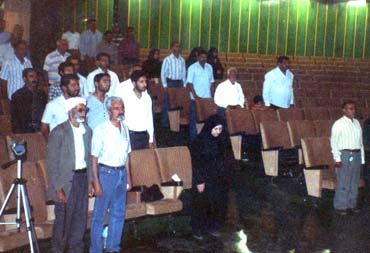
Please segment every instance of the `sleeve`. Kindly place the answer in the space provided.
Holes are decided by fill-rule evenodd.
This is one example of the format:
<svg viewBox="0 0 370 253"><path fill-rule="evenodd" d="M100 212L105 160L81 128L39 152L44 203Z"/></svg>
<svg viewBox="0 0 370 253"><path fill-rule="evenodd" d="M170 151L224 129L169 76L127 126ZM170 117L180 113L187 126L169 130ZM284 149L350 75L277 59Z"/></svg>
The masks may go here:
<svg viewBox="0 0 370 253"><path fill-rule="evenodd" d="M41 122L46 124L50 124L52 120L53 117L52 112L53 111L52 108L52 104L49 102L46 106L46 107L43 114Z"/></svg>
<svg viewBox="0 0 370 253"><path fill-rule="evenodd" d="M148 108L147 125L147 129L149 136L149 143L153 143L154 139L154 131L153 118L152 105L152 101L149 95L148 96Z"/></svg>
<svg viewBox="0 0 370 253"><path fill-rule="evenodd" d="M192 69L194 69L191 65L188 70L187 78L186 83L193 83L194 75L194 70Z"/></svg>
<svg viewBox="0 0 370 253"><path fill-rule="evenodd" d="M187 75L186 68L185 60L182 58L182 66L183 80L183 84L185 88L186 86L186 81L187 83L186 77L187 79L186 73Z"/></svg>
<svg viewBox="0 0 370 253"><path fill-rule="evenodd" d="M101 147L103 146L102 130L100 126L97 126L93 132L91 146L91 155L97 157L99 157L101 151Z"/></svg>
<svg viewBox="0 0 370 253"><path fill-rule="evenodd" d="M115 72L111 72L109 73L111 77L111 86L108 92L109 97L110 96L114 96L116 90L118 85L119 85L119 79L116 73ZM95 91L95 87L94 85L94 89Z"/></svg>
<svg viewBox="0 0 370 253"><path fill-rule="evenodd" d="M334 161L337 162L341 162L341 155L340 150L338 146L338 140L340 137L340 126L337 121L332 127L331 132L331 140L330 138L332 152Z"/></svg>
<svg viewBox="0 0 370 253"><path fill-rule="evenodd" d="M363 143L363 139L364 138L360 138L361 144L361 164L365 164L365 152ZM359 122L357 121L358 128L360 129L361 133L360 137L361 136L362 137L363 135L361 126Z"/></svg>
<svg viewBox="0 0 370 253"><path fill-rule="evenodd" d="M48 169L50 181L50 184L52 191L58 190L62 188L64 183L63 180L59 180L59 173L60 155L61 144L63 136L59 133L59 128L54 128L51 132L49 137L47 149L48 149Z"/></svg>
<svg viewBox="0 0 370 253"><path fill-rule="evenodd" d="M225 104L223 100L222 91L223 83L222 83L218 85L215 91L214 100L215 104L220 107L226 108Z"/></svg>
<svg viewBox="0 0 370 253"><path fill-rule="evenodd" d="M293 105L294 105L294 81L293 77L294 78L292 74L291 75L292 77L291 76L292 81L291 92L291 99L290 104Z"/></svg>
<svg viewBox="0 0 370 253"><path fill-rule="evenodd" d="M244 106L246 98L245 99L243 91L242 89L240 85L241 84L235 84L237 85L238 95L239 95L238 102L241 107L244 108Z"/></svg>
<svg viewBox="0 0 370 253"><path fill-rule="evenodd" d="M80 41L79 46L80 52L82 56L87 55L86 42L86 36L85 32L83 32L80 37Z"/></svg>
<svg viewBox="0 0 370 253"><path fill-rule="evenodd" d="M270 106L270 99L269 95L270 91L271 79L268 74L268 72L265 76L265 79L263 85L263 99L266 106Z"/></svg>
<svg viewBox="0 0 370 253"><path fill-rule="evenodd" d="M6 61L2 69L1 68L0 78L7 81L9 80L10 66L8 61Z"/></svg>
<svg viewBox="0 0 370 253"><path fill-rule="evenodd" d="M131 148L131 144L129 130L127 126L125 126L126 134L128 140L128 144L127 153L128 155L130 153L132 149Z"/></svg>
<svg viewBox="0 0 370 253"><path fill-rule="evenodd" d="M208 65L209 73L209 81L210 83L214 83L214 78L213 69L211 65ZM207 62L206 64L208 64Z"/></svg>
<svg viewBox="0 0 370 253"><path fill-rule="evenodd" d="M43 70L48 71L49 71L50 67L50 57L48 56L46 56L43 67Z"/></svg>
<svg viewBox="0 0 370 253"><path fill-rule="evenodd" d="M94 81L93 81L95 76L94 72L91 72L88 76L86 82L86 88L87 92L91 94L94 93L95 89Z"/></svg>
<svg viewBox="0 0 370 253"><path fill-rule="evenodd" d="M168 58L165 58L162 65L161 70L161 77L162 85L165 89L167 86L167 79L166 81L167 76L168 62Z"/></svg>

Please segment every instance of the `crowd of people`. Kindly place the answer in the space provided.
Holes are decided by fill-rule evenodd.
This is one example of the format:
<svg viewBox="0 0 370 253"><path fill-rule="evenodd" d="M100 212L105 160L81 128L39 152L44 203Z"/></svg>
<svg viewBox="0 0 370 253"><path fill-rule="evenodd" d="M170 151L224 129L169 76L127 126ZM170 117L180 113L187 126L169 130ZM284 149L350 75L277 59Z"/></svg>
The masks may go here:
<svg viewBox="0 0 370 253"><path fill-rule="evenodd" d="M63 252L68 244L71 252L82 252L87 216L87 206L88 196L96 196L90 231L90 253L103 253L102 233L105 215L109 209L109 229L105 252L119 252L125 217L125 205L126 191L131 188L128 154L133 150L155 147L152 101L147 89L151 79L155 85L161 85L165 88L187 88L190 98L190 148L193 165L193 200L192 226L196 239L202 239L205 231L217 237L225 219L230 167L230 150L225 119L226 108L249 108L253 110L278 109L294 106L293 83L294 74L289 70L289 58L283 55L277 58L277 67L266 73L262 94L255 97L252 104L248 104L238 80L238 70L233 66L226 70L227 77L224 81L224 68L217 55L217 49L212 47L208 52L201 47L194 47L186 61L181 55L181 44L175 40L171 46L172 53L160 61L160 49L152 49L146 61L140 64L138 42L135 38L134 27L128 27L124 36L120 35L116 26L103 34L97 30L96 21L92 19L88 22L88 29L80 34L72 24L56 43L56 49L46 56L43 67L44 75L39 77L28 56L27 42L16 31L11 34L5 31L5 20L0 20L0 43L1 85L11 103L11 118L14 133L27 133L41 131L48 143L48 166L50 181L47 196L55 201L55 219L52 240L53 252ZM343 105L344 118L333 126L334 158L338 167L358 168L360 163L362 143L358 138L361 134L358 123L353 118L354 102ZM214 101L218 108L217 114L209 118L198 135L196 127L195 99L212 98L211 87L216 80L222 80L215 89ZM341 176L338 184L342 187L335 198L334 206L338 209L355 208L357 192L353 190L358 180L358 172L353 178L350 189L344 187L346 175ZM109 68L113 64L130 64L128 79L121 83L116 73ZM161 120L162 128L168 128L168 97L165 96ZM81 62L95 64L96 69L83 76ZM40 77L48 83L47 92L39 84ZM348 136L344 138L340 131L345 131Z"/></svg>

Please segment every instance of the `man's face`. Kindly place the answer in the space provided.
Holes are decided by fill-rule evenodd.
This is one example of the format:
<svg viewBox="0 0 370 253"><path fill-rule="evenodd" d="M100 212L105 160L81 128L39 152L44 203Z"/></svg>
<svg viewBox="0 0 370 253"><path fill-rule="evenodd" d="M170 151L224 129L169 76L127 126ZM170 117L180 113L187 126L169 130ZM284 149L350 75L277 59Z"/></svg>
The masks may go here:
<svg viewBox="0 0 370 253"><path fill-rule="evenodd" d="M63 54L68 50L68 42L66 40L62 40L57 43L57 48L60 53Z"/></svg>
<svg viewBox="0 0 370 253"><path fill-rule="evenodd" d="M68 85L66 86L62 86L63 91L70 97L74 97L78 96L80 89L79 85L79 81L76 79L71 79Z"/></svg>
<svg viewBox="0 0 370 253"><path fill-rule="evenodd" d="M112 102L111 105L111 109L109 110L110 120L118 120L124 116L124 108L123 103L116 101L118 102Z"/></svg>
<svg viewBox="0 0 370 253"><path fill-rule="evenodd" d="M237 78L237 72L235 70L231 70L228 76L230 81L233 82L235 82Z"/></svg>
<svg viewBox="0 0 370 253"><path fill-rule="evenodd" d="M14 37L21 38L23 37L24 30L23 26L18 24L19 25L15 25L13 30L13 34L16 36Z"/></svg>
<svg viewBox="0 0 370 253"><path fill-rule="evenodd" d="M134 34L135 36L134 31L133 29L128 29L127 32L127 36L130 38L134 38Z"/></svg>
<svg viewBox="0 0 370 253"><path fill-rule="evenodd" d="M87 109L85 105L83 104L78 104L77 106L72 109L71 115L76 122L81 123L85 121L86 117Z"/></svg>
<svg viewBox="0 0 370 253"><path fill-rule="evenodd" d="M73 66L66 66L68 67L64 67L63 72L60 74L65 75L70 74L74 74L74 70Z"/></svg>
<svg viewBox="0 0 370 253"><path fill-rule="evenodd" d="M113 39L113 35L114 34L110 33L106 35L105 34L105 39L107 42L111 42Z"/></svg>
<svg viewBox="0 0 370 253"><path fill-rule="evenodd" d="M100 57L100 60L97 61L97 64L100 68L104 70L108 69L109 65L109 58L105 56Z"/></svg>
<svg viewBox="0 0 370 253"><path fill-rule="evenodd" d="M106 76L104 76L97 84L97 89L102 92L106 92L105 93L109 91L111 84L111 82L110 77Z"/></svg>
<svg viewBox="0 0 370 253"><path fill-rule="evenodd" d="M279 68L283 71L285 72L288 68L289 70L289 60L283 60L282 62L278 64Z"/></svg>
<svg viewBox="0 0 370 253"><path fill-rule="evenodd" d="M19 43L15 50L15 55L20 58L24 58L25 57L27 53L27 49L26 45L21 43L20 45Z"/></svg>
<svg viewBox="0 0 370 253"><path fill-rule="evenodd" d="M206 54L199 54L201 55L197 55L199 56L197 57L200 64L203 66L205 65L207 58Z"/></svg>
<svg viewBox="0 0 370 253"><path fill-rule="evenodd" d="M88 26L91 31L95 31L96 29L96 21L90 21L88 24Z"/></svg>
<svg viewBox="0 0 370 253"><path fill-rule="evenodd" d="M177 55L181 53L181 47L179 43L175 43L172 48L173 53Z"/></svg>
<svg viewBox="0 0 370 253"><path fill-rule="evenodd" d="M141 92L144 92L147 88L147 78L145 76L141 76L143 77L140 77L138 81L135 84L137 90Z"/></svg>
<svg viewBox="0 0 370 253"><path fill-rule="evenodd" d="M355 105L353 104L348 104L345 106L346 107L342 109L343 114L348 117L348 118L353 119L355 115Z"/></svg>
<svg viewBox="0 0 370 253"><path fill-rule="evenodd" d="M80 64L78 59L71 59L69 62L73 65L74 73L78 73L80 69Z"/></svg>
<svg viewBox="0 0 370 253"><path fill-rule="evenodd" d="M26 85L32 89L33 91L36 87L37 89L38 81L38 77L36 72L35 71L31 71L27 73L26 77L23 78L24 81Z"/></svg>

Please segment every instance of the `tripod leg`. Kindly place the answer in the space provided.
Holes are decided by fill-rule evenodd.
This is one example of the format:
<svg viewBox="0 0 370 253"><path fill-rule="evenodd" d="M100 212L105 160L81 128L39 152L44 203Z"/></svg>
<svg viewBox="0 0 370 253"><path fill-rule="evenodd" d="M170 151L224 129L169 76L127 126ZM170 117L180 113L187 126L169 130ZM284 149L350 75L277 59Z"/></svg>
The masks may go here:
<svg viewBox="0 0 370 253"><path fill-rule="evenodd" d="M32 219L30 207L27 192L25 187L26 186L22 184L20 187L21 194L23 202L23 206L25 215L27 230L30 246L31 253L37 253L41 252L39 250L37 238L34 226Z"/></svg>
<svg viewBox="0 0 370 253"><path fill-rule="evenodd" d="M20 230L21 224L21 203L23 195L22 197L21 193L21 189L22 185L20 184L18 184L17 191L17 203L16 220L16 226L18 231Z"/></svg>
<svg viewBox="0 0 370 253"><path fill-rule="evenodd" d="M4 211L5 211L5 209L13 192L15 187L15 184L13 183L10 188L8 193L1 208L0 212L0 216L2 216Z"/></svg>

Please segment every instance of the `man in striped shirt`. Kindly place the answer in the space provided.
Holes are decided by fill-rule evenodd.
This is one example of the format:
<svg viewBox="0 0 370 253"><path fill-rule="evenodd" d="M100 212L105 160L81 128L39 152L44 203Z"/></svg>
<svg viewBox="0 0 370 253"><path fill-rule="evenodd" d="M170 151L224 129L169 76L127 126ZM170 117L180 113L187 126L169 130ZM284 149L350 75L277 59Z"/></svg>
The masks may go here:
<svg viewBox="0 0 370 253"><path fill-rule="evenodd" d="M27 43L23 40L15 43L14 47L15 51L15 55L12 60L6 61L3 67L0 75L0 79L1 85L5 91L6 89L9 100L11 99L13 93L24 86L24 81L22 77L22 73L24 69L28 68L32 68L31 62L25 57L27 52Z"/></svg>
<svg viewBox="0 0 370 253"><path fill-rule="evenodd" d="M331 136L331 146L336 169L336 186L334 200L334 208L339 215L346 215L348 211L355 213L359 212L357 205L357 196L360 177L361 164L365 164L364 150L362 138L362 130L358 120L354 119L355 113L355 103L352 101L343 102L342 109L344 116L337 120L332 127Z"/></svg>
<svg viewBox="0 0 370 253"><path fill-rule="evenodd" d="M50 53L46 56L43 68L45 72L45 78L47 82L51 85L55 83L60 81L60 76L58 72L58 66L62 63L66 61L67 57L71 55L67 52L68 48L68 41L64 39L59 39L56 44L57 48L56 50Z"/></svg>
<svg viewBox="0 0 370 253"><path fill-rule="evenodd" d="M161 78L163 87L166 89L167 87L174 88L184 87L186 82L186 70L185 61L181 55L181 47L179 42L175 41L171 44L172 49L172 53L163 60L161 71ZM168 98L166 94L163 108L162 123L162 127L168 127Z"/></svg>

